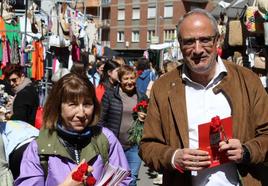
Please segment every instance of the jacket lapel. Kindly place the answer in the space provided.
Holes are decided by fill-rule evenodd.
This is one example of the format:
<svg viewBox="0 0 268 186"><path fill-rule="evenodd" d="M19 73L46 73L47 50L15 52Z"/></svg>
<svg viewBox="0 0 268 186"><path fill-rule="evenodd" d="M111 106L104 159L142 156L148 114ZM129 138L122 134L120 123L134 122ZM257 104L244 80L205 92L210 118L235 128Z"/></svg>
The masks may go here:
<svg viewBox="0 0 268 186"><path fill-rule="evenodd" d="M178 78L180 77L175 77L173 82L172 80L170 84L170 89L168 93L169 100L169 104L171 108L173 116L174 120L175 118L175 123L177 126L179 133L180 136L182 140L183 146L184 148L189 147L189 138L188 129L187 114L185 96L185 87L183 84L181 79Z"/></svg>

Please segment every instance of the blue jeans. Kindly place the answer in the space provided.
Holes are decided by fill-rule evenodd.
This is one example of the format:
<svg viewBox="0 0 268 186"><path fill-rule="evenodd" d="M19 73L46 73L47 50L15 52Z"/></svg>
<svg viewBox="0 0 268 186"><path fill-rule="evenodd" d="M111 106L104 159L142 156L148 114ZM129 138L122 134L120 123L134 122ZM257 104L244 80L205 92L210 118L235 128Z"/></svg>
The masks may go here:
<svg viewBox="0 0 268 186"><path fill-rule="evenodd" d="M139 148L138 150L138 145L134 145L136 146L132 146L131 148L127 149L124 151L131 171L131 176L133 180L131 182L129 186L136 186L136 181L138 177L139 170L141 165L141 160L138 154Z"/></svg>

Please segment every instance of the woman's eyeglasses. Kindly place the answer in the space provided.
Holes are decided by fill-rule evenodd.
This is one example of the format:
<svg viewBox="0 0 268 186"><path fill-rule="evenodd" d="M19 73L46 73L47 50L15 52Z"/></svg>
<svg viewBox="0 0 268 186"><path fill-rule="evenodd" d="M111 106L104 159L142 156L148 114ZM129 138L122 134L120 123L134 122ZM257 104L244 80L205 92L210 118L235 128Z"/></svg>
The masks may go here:
<svg viewBox="0 0 268 186"><path fill-rule="evenodd" d="M214 35L212 36L205 36L196 38L192 38L180 39L182 46L183 47L187 49L192 48L194 48L195 45L197 41L198 41L201 46L204 47L210 47L214 44L215 40L215 39L217 36L218 35Z"/></svg>

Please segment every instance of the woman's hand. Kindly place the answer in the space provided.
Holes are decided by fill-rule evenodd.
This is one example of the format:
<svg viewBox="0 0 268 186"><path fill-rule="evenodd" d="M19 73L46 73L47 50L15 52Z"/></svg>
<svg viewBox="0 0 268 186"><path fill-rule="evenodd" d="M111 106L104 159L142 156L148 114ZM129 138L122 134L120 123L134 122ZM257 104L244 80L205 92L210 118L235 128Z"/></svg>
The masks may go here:
<svg viewBox="0 0 268 186"><path fill-rule="evenodd" d="M143 112L138 112L138 119L142 122L144 122L145 118L146 118L147 114Z"/></svg>
<svg viewBox="0 0 268 186"><path fill-rule="evenodd" d="M77 167L73 170L72 171L67 177L64 181L64 182L59 185L60 186L84 186L85 180L86 182L87 176L85 175L83 176L83 180L82 182L76 181L72 178L72 174L77 171L80 166L84 163L85 163L85 159L83 159ZM90 166L89 165L87 172L89 173L93 171L93 168Z"/></svg>

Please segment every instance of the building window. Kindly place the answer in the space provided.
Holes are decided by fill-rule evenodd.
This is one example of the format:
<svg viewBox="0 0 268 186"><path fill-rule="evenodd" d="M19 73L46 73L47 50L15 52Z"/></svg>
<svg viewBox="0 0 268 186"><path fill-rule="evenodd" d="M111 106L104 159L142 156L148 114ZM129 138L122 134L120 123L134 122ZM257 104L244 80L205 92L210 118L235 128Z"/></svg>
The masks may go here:
<svg viewBox="0 0 268 186"><path fill-rule="evenodd" d="M148 19L155 18L156 16L156 8L154 7L149 7L148 10L148 16L147 14Z"/></svg>
<svg viewBox="0 0 268 186"><path fill-rule="evenodd" d="M147 42L151 42L153 36L155 36L155 30L148 30L147 33Z"/></svg>
<svg viewBox="0 0 268 186"><path fill-rule="evenodd" d="M140 18L140 9L136 8L134 10L133 8L132 15L132 19L135 20L139 20Z"/></svg>
<svg viewBox="0 0 268 186"><path fill-rule="evenodd" d="M173 7L171 6L165 6L164 9L164 18L169 18L173 17Z"/></svg>
<svg viewBox="0 0 268 186"><path fill-rule="evenodd" d="M139 42L139 31L133 31L132 34L132 42Z"/></svg>
<svg viewBox="0 0 268 186"><path fill-rule="evenodd" d="M171 41L175 39L176 37L176 33L175 29L166 29L168 30L164 30L164 41Z"/></svg>
<svg viewBox="0 0 268 186"><path fill-rule="evenodd" d="M125 20L125 10L124 9L120 9L119 11L118 9L118 20Z"/></svg>
<svg viewBox="0 0 268 186"><path fill-rule="evenodd" d="M119 31L118 33L117 31L117 42L124 42L124 32L123 31Z"/></svg>

